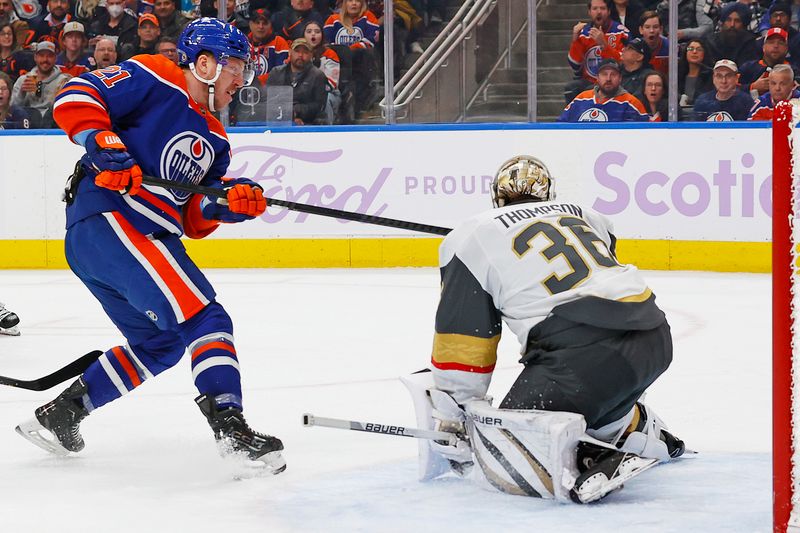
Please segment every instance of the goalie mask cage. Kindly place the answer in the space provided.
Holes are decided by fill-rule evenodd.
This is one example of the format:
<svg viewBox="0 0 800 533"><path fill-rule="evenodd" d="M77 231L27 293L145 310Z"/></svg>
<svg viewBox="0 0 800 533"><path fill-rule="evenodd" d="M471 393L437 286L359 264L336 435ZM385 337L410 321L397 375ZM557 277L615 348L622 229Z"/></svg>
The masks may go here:
<svg viewBox="0 0 800 533"><path fill-rule="evenodd" d="M800 129L794 127L800 122L800 103L796 100L777 104L773 119L773 214L772 219L773 339L773 528L775 532L800 532L800 458L795 457L794 450L800 451L800 439L795 430L800 431L800 426L794 422L800 412L794 402L800 401L800 395L794 394L795 380L800 378L800 374L795 375L793 370L800 361L800 328L794 329L795 317L800 318L800 265L797 252L800 241L800 224L796 223L798 204L795 200L800 189L797 182L800 176Z"/></svg>

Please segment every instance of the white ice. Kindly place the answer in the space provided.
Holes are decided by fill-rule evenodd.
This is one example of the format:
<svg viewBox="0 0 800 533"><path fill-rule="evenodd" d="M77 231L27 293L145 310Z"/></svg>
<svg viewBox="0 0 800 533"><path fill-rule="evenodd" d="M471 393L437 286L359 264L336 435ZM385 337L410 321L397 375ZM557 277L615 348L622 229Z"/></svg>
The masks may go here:
<svg viewBox="0 0 800 533"><path fill-rule="evenodd" d="M246 416L254 428L283 438L288 469L277 476L235 482L218 456L208 426L196 406L188 359L121 399L94 412L81 426L87 448L75 457L54 458L20 438L12 429L63 388L39 393L5 387L0 390L0 532L34 532L408 532L488 533L498 531L572 532L766 532L771 530L771 417L770 278L765 275L657 272L645 273L672 325L675 344L674 364L651 388L646 400L698 456L655 467L597 505L577 506L488 492L457 478L418 483L415 440L301 425L302 413L414 426L412 402L397 377L428 365L439 285L436 269L366 270L207 270L220 298L234 319L237 349L242 366ZM21 316L21 337L0 337L0 374L28 379L45 375L84 353L121 344L121 337L87 291L69 271L4 271L0 273L0 299ZM517 341L506 331L490 394L501 399L519 371Z"/></svg>

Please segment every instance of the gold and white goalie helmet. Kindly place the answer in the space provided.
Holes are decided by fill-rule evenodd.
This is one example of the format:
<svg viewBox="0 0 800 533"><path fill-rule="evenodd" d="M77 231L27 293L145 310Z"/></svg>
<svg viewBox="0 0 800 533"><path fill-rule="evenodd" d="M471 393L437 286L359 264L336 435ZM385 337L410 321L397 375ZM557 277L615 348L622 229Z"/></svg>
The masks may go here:
<svg viewBox="0 0 800 533"><path fill-rule="evenodd" d="M492 203L494 207L501 207L517 201L549 201L555 199L554 179L543 162L533 156L519 155L505 162L498 171L492 183L491 190Z"/></svg>

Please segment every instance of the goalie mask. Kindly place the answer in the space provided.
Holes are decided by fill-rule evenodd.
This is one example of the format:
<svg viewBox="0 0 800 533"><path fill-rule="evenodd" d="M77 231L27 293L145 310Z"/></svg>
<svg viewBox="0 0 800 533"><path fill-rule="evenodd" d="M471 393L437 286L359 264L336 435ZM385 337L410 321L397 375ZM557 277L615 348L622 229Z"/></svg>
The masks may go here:
<svg viewBox="0 0 800 533"><path fill-rule="evenodd" d="M531 156L523 155L512 158L505 162L498 171L491 185L491 195L493 207L500 207L521 201L532 201L537 202L555 200L554 180L549 171L542 161Z"/></svg>

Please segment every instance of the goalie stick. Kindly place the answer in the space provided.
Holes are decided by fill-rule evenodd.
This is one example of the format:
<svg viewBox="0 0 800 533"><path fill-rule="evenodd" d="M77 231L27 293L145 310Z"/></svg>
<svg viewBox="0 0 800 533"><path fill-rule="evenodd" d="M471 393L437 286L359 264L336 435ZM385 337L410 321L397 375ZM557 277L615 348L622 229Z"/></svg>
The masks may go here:
<svg viewBox="0 0 800 533"><path fill-rule="evenodd" d="M51 388L69 379L80 375L95 361L104 353L102 351L96 350L86 354L54 372L46 376L32 380L25 380L4 376L0 376L0 385L4 385L19 388L36 391L43 391Z"/></svg>
<svg viewBox="0 0 800 533"><path fill-rule="evenodd" d="M441 431L426 430L392 425L387 425L369 422L320 417L315 416L311 414L303 414L303 426L308 427L317 426L374 433L397 436L444 441L449 445L454 446L458 443L458 437L453 433Z"/></svg>
<svg viewBox="0 0 800 533"><path fill-rule="evenodd" d="M299 203L271 198L266 198L268 206L278 206L295 211L341 219L432 234L439 235L447 235L452 229L401 220L382 217ZM180 183L151 176L143 175L142 182L146 184L193 193L197 193L216 198L226 199L228 194L222 189L186 183Z"/></svg>

